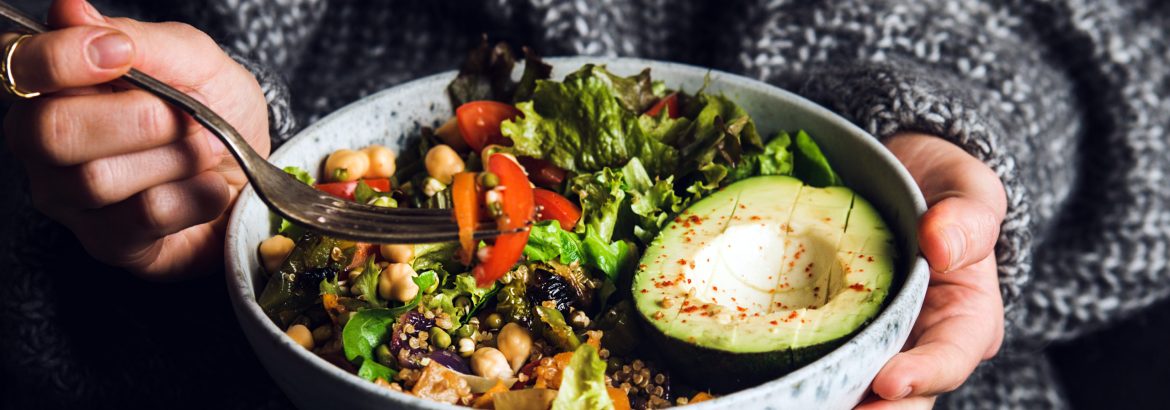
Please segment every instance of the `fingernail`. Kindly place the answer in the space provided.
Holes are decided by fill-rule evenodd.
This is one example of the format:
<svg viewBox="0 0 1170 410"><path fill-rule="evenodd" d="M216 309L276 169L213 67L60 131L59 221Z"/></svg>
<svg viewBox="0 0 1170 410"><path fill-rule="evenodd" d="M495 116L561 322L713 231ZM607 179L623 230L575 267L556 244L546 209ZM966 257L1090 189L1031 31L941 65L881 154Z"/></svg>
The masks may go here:
<svg viewBox="0 0 1170 410"><path fill-rule="evenodd" d="M102 20L104 18L101 14L92 4L87 1L82 1L83 9L86 15L90 16L90 17L98 20Z"/></svg>
<svg viewBox="0 0 1170 410"><path fill-rule="evenodd" d="M947 266L942 272L947 272L960 263L965 251L965 236L962 230L957 225L950 225L943 229L943 237L947 245L949 261Z"/></svg>
<svg viewBox="0 0 1170 410"><path fill-rule="evenodd" d="M210 145L212 155L217 157L222 155L226 152L226 148L223 144L217 137L210 135L207 136L209 147Z"/></svg>
<svg viewBox="0 0 1170 410"><path fill-rule="evenodd" d="M124 34L117 32L113 32L99 36L91 41L88 48L88 56L91 63L100 68L107 69L122 67L130 64L133 54L133 46L129 38Z"/></svg>
<svg viewBox="0 0 1170 410"><path fill-rule="evenodd" d="M900 393L894 397L889 400L899 400L909 396L912 392L912 387L908 386L907 385Z"/></svg>

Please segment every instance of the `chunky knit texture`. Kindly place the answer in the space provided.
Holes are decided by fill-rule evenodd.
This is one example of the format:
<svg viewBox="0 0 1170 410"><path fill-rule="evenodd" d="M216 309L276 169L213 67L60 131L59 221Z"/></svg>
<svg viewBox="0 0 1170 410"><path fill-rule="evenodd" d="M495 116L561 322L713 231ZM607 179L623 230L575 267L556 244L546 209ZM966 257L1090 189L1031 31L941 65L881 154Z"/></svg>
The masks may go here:
<svg viewBox="0 0 1170 410"><path fill-rule="evenodd" d="M259 77L269 102L274 142L279 143L305 124L364 95L425 74L454 68L480 33L530 46L548 55L636 56L693 63L757 77L817 100L881 138L906 130L923 131L950 140L989 165L1002 178L1009 198L1008 216L996 249L1002 290L1008 309L1007 344L998 359L982 366L964 387L939 402L956 408L1048 408L1066 405L1042 350L1048 343L1072 339L1120 320L1170 295L1170 192L1161 184L1170 169L1166 128L1170 123L1170 54L1170 6L1158 0L944 1L883 0L686 2L655 0L442 2L286 0L142 0L98 7L150 20L182 20L204 29ZM5 197L0 252L6 267L0 274L0 374L10 387L37 393L37 404L111 405L110 399L135 394L143 403L173 405L175 400L208 393L184 390L183 381L221 369L202 360L233 360L256 365L237 333L204 329L223 346L151 338L182 333L183 326L162 324L176 318L207 324L190 306L224 315L222 294L207 303L196 293L116 278L113 295L128 299L143 291L150 307L179 310L177 314L143 313L137 303L99 298L76 290L79 283L105 288L117 273L83 256L61 267L60 254L82 255L79 247L66 230L34 212L19 194ZM225 393L194 402L211 407L288 406L284 398L260 372L243 385L219 386ZM120 330L104 335L129 342L104 341L94 350L82 334L96 330L84 317L112 320ZM7 157L0 164L0 190L19 193L20 173ZM177 347L195 350L194 357L166 360ZM190 286L205 292L220 282L207 278ZM77 300L103 305L80 308Z"/></svg>

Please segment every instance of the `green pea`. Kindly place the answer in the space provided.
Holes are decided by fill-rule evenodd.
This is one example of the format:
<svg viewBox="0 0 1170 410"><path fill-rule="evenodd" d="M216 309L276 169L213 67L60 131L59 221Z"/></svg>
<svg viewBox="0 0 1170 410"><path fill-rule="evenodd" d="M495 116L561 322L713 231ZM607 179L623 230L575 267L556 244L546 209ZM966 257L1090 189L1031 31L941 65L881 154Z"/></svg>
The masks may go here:
<svg viewBox="0 0 1170 410"><path fill-rule="evenodd" d="M497 313L490 313L485 319L484 323L488 328L492 330L496 330L500 329L503 325L503 321L501 316Z"/></svg>
<svg viewBox="0 0 1170 410"><path fill-rule="evenodd" d="M454 336L460 338L470 337L478 332L478 326L471 323L467 323L459 328L454 332Z"/></svg>
<svg viewBox="0 0 1170 410"><path fill-rule="evenodd" d="M430 332L430 341L432 345L440 349L445 349L451 345L451 336L445 331L438 327L432 327L429 332Z"/></svg>
<svg viewBox="0 0 1170 410"><path fill-rule="evenodd" d="M500 182L498 176L494 173L487 171L479 173L479 181L480 185L484 187L489 189L498 186Z"/></svg>
<svg viewBox="0 0 1170 410"><path fill-rule="evenodd" d="M387 345L385 344L380 344L375 350L375 357L378 362L384 365L389 366L396 362Z"/></svg>

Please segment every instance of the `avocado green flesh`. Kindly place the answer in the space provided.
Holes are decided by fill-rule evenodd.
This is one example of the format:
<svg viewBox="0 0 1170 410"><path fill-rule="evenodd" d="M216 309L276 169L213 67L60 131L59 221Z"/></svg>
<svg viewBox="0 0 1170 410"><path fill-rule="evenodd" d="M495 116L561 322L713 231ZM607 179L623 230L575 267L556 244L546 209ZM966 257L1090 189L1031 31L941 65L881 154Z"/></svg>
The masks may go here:
<svg viewBox="0 0 1170 410"><path fill-rule="evenodd" d="M692 205L662 231L645 253L633 282L636 305L673 368L685 375L694 371L692 382L719 390L738 388L782 375L831 351L874 317L883 303L892 280L895 249L890 232L872 206L845 187L815 188L785 176L764 176L740 181Z"/></svg>

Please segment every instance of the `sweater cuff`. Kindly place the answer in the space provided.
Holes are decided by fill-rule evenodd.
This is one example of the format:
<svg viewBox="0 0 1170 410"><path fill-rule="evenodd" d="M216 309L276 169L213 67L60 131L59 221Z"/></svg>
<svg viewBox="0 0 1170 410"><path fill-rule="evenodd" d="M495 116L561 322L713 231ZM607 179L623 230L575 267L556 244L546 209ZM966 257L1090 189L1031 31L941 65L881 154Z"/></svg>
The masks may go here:
<svg viewBox="0 0 1170 410"><path fill-rule="evenodd" d="M884 139L902 131L913 131L934 135L950 141L989 166L1003 182L1007 198L1007 212L995 250L1001 291L1007 311L1011 313L1020 294L1020 289L1030 281L1032 232L1028 208L1028 195L1016 170L1017 162L1012 153L1005 150L1003 129L994 119L983 113L962 90L965 86L962 79L925 68L914 63L894 61L890 63L864 63L841 67L825 67L811 72L800 93L842 115L880 139Z"/></svg>
<svg viewBox="0 0 1170 410"><path fill-rule="evenodd" d="M225 52L234 60L254 75L264 94L268 107L269 133L273 148L278 147L291 137L296 129L296 121L291 111L289 91L283 78L280 74L265 65L243 56L232 50L224 48Z"/></svg>

